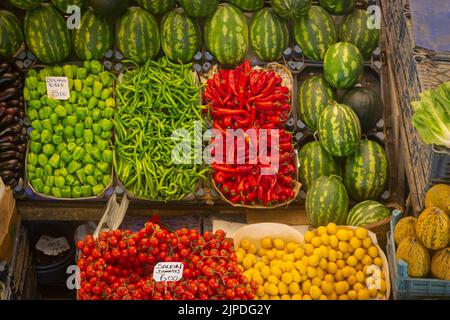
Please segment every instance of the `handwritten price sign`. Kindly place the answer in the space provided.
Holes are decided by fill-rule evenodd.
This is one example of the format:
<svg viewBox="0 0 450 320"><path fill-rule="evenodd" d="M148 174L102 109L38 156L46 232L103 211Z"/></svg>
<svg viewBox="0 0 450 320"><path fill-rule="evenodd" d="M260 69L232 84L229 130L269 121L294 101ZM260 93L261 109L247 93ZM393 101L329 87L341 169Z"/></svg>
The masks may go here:
<svg viewBox="0 0 450 320"><path fill-rule="evenodd" d="M46 77L46 84L47 94L48 98L59 100L68 100L70 97L69 82L67 77Z"/></svg>
<svg viewBox="0 0 450 320"><path fill-rule="evenodd" d="M160 262L155 265L153 273L153 279L158 282L178 281L182 278L184 266L182 263L178 262Z"/></svg>

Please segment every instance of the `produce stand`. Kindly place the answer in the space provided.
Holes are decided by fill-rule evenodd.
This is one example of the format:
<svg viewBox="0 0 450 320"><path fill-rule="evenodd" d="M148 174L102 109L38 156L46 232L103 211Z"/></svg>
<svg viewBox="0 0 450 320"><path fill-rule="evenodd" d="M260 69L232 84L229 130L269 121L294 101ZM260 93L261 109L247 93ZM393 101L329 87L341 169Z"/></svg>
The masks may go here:
<svg viewBox="0 0 450 320"><path fill-rule="evenodd" d="M2 237L2 201L15 201L19 222L3 298L16 300L53 297L82 300L235 300L393 300L449 297L448 274L450 231L450 150L444 146L428 145L413 119L418 112L413 106L444 103L444 118L450 95L450 46L420 12L423 0L350 1L341 8L335 0L179 1L108 0L117 7L94 0L85 0L80 28L66 32L71 16L54 3L22 4L39 0L11 0L0 3L0 34L8 36L0 50L0 178L14 190L14 198L5 196L0 183L0 233ZM205 162L203 151L217 142L232 137L232 160ZM188 163L175 163L181 159L177 142L199 134L193 126L201 123L200 162L189 138ZM111 201L130 200L126 215L111 223ZM433 0L433 10L450 13L449 5ZM229 145L221 145L210 154L225 153L229 157ZM424 90L442 95L436 100L423 98ZM39 19L51 19L51 24L32 29ZM370 20L374 11L380 10L382 20ZM429 290L421 293L416 284L429 284ZM259 151L251 163L250 145ZM242 141L229 129L243 131ZM80 0L60 0L62 7ZM206 129L213 129L213 136L202 137ZM402 225L414 217L414 228ZM272 169L274 153L277 158L277 172ZM373 22L380 23L380 29L368 27ZM395 233L405 235L398 244ZM287 6L288 1L296 2L297 8ZM0 237L0 268L3 251ZM51 83L59 83L50 94ZM76 282L71 273L81 274ZM446 289L435 293L433 286Z"/></svg>

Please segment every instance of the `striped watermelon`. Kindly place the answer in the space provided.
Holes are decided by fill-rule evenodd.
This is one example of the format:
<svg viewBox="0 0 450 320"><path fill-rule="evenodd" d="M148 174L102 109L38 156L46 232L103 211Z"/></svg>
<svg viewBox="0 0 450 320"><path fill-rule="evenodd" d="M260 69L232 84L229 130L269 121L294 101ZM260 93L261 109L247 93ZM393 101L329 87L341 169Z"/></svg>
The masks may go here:
<svg viewBox="0 0 450 320"><path fill-rule="evenodd" d="M204 31L205 43L209 51L214 55L218 62L224 65L235 65L240 63L244 58L248 50L249 42L247 21L241 10L233 5L227 4L221 4L212 17L206 22Z"/></svg>
<svg viewBox="0 0 450 320"><path fill-rule="evenodd" d="M188 16L195 18L203 18L211 16L217 8L220 0L211 0L207 1L201 0L179 0L181 6L184 10Z"/></svg>
<svg viewBox="0 0 450 320"><path fill-rule="evenodd" d="M314 141L304 145L298 152L299 168L300 181L302 182L306 191L310 188L314 180L322 176L340 175L340 167L337 161L328 153L326 151L318 141Z"/></svg>
<svg viewBox="0 0 450 320"><path fill-rule="evenodd" d="M146 10L150 12L155 15L163 15L172 9L175 8L176 4L176 0L137 0L138 4Z"/></svg>
<svg viewBox="0 0 450 320"><path fill-rule="evenodd" d="M11 4L21 9L27 10L32 9L38 7L41 3L45 1L46 0L8 0Z"/></svg>
<svg viewBox="0 0 450 320"><path fill-rule="evenodd" d="M180 7L169 12L164 18L161 24L161 42L163 50L169 59L175 62L187 63L192 60L196 52L200 49L201 43L201 33L199 27L196 22L192 21Z"/></svg>
<svg viewBox="0 0 450 320"><path fill-rule="evenodd" d="M23 37L21 23L19 19L12 13L8 11L4 10L0 10L0 57L8 59L12 57L19 49L23 42Z"/></svg>
<svg viewBox="0 0 450 320"><path fill-rule="evenodd" d="M325 9L331 14L336 15L342 15L346 14L350 12L354 9L356 4L356 0L320 0L320 5Z"/></svg>
<svg viewBox="0 0 450 320"><path fill-rule="evenodd" d="M264 8L253 15L250 25L250 40L253 51L259 59L266 61L274 61L279 60L282 56L283 50L288 46L289 36L289 32L286 23L277 16L271 8Z"/></svg>
<svg viewBox="0 0 450 320"><path fill-rule="evenodd" d="M245 11L256 11L264 7L265 1L266 0L229 0L230 3L232 3L237 6L241 9Z"/></svg>
<svg viewBox="0 0 450 320"><path fill-rule="evenodd" d="M290 19L298 18L307 13L311 6L312 0L270 0L271 5L275 11L279 16L283 18Z"/></svg>
<svg viewBox="0 0 450 320"><path fill-rule="evenodd" d="M377 199L384 192L388 177L388 163L386 154L382 146L375 142L368 140L363 140L354 155L348 157L345 161L343 174L345 186L346 186L350 196L355 200L360 201Z"/></svg>
<svg viewBox="0 0 450 320"><path fill-rule="evenodd" d="M314 60L323 60L328 48L337 41L337 32L332 19L328 12L318 6L311 6L311 8L307 14L294 21L294 34L296 41L303 51L305 56L309 59Z"/></svg>
<svg viewBox="0 0 450 320"><path fill-rule="evenodd" d="M348 213L346 225L353 226L364 226L370 224L375 223L386 218L390 217L391 214L389 209L381 203L372 200L369 200L356 204Z"/></svg>
<svg viewBox="0 0 450 320"><path fill-rule="evenodd" d="M348 212L348 195L344 185L341 181L340 177L334 176L327 177L323 176L317 179L312 183L311 187L307 193L306 200L306 211L310 224L314 227L322 226L332 222L339 225L345 224Z"/></svg>
<svg viewBox="0 0 450 320"><path fill-rule="evenodd" d="M379 43L379 30L375 28L373 29L368 28L367 23L370 17L370 15L366 10L356 9L346 17L340 28L340 41L347 42L354 44L358 48L365 59L370 59L374 50L376 49Z"/></svg>
<svg viewBox="0 0 450 320"><path fill-rule="evenodd" d="M340 42L331 46L326 53L324 60L324 67L325 77L329 84L335 88L340 89L348 89L354 87L363 73L364 69L364 61L362 56L357 47L350 43L344 42Z"/></svg>
<svg viewBox="0 0 450 320"><path fill-rule="evenodd" d="M158 25L152 14L138 7L129 7L124 15L119 18L116 27L116 44L118 48L127 59L130 59L140 64L142 64L148 60L153 58L160 52L160 38Z"/></svg>
<svg viewBox="0 0 450 320"><path fill-rule="evenodd" d="M81 20L79 29L74 29L73 36L73 45L76 55L82 60L98 60L103 57L107 50L111 48L113 39L113 31L111 27L104 17L90 9L88 9L83 15Z"/></svg>
<svg viewBox="0 0 450 320"><path fill-rule="evenodd" d="M348 106L340 104L334 102L325 108L320 115L318 123L318 130L320 141L325 149L332 155L338 157L345 157L354 154L358 148L361 138L361 129L359 120L355 112Z"/></svg>
<svg viewBox="0 0 450 320"><path fill-rule="evenodd" d="M53 5L45 3L40 6L27 12L24 22L24 31L26 43L28 47L39 60L47 64L55 64L66 60L70 53L71 47L70 35L64 19Z"/></svg>
<svg viewBox="0 0 450 320"><path fill-rule="evenodd" d="M52 4L58 9L64 13L68 12L67 11L67 7L73 5L75 5L81 8L84 8L86 3L86 0L51 0Z"/></svg>

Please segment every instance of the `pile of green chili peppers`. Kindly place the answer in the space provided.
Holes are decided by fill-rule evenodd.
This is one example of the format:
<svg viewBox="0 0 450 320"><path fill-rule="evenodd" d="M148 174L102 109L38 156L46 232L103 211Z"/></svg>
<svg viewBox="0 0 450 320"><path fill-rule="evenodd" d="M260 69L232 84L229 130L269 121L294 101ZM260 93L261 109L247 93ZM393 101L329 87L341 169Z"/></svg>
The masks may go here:
<svg viewBox="0 0 450 320"><path fill-rule="evenodd" d="M207 179L208 167L202 164L195 164L197 155L192 147L189 157L190 163L178 164L172 160L172 151L178 142L172 139L172 133L178 129L187 130L194 141L194 123L199 122L203 131L205 125L201 114L203 108L200 104L201 88L196 84L191 64L181 65L173 64L164 57L157 61L149 61L141 67L137 66L133 68L126 70L116 87L116 93L118 100L118 108L114 119L116 154L114 164L118 179L132 195L142 198L161 201L180 200L195 192L199 182Z"/></svg>

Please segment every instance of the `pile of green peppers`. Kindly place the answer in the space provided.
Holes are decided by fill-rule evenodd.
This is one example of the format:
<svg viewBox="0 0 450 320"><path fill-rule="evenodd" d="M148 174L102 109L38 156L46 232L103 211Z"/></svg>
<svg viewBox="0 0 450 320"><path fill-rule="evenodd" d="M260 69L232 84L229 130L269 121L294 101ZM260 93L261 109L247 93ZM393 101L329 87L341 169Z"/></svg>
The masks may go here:
<svg viewBox="0 0 450 320"><path fill-rule="evenodd" d="M70 65L45 67L39 71L35 70L29 71L25 80L24 97L27 107L26 113L31 123L30 141L27 158L27 177L35 191L42 194L59 198L81 198L100 195L111 182L113 155L113 148L111 143L115 102L113 95L113 88L114 76L105 70L99 61L90 61L81 66ZM50 76L66 76L69 82L70 96L69 100L55 100L47 97L46 78Z"/></svg>

